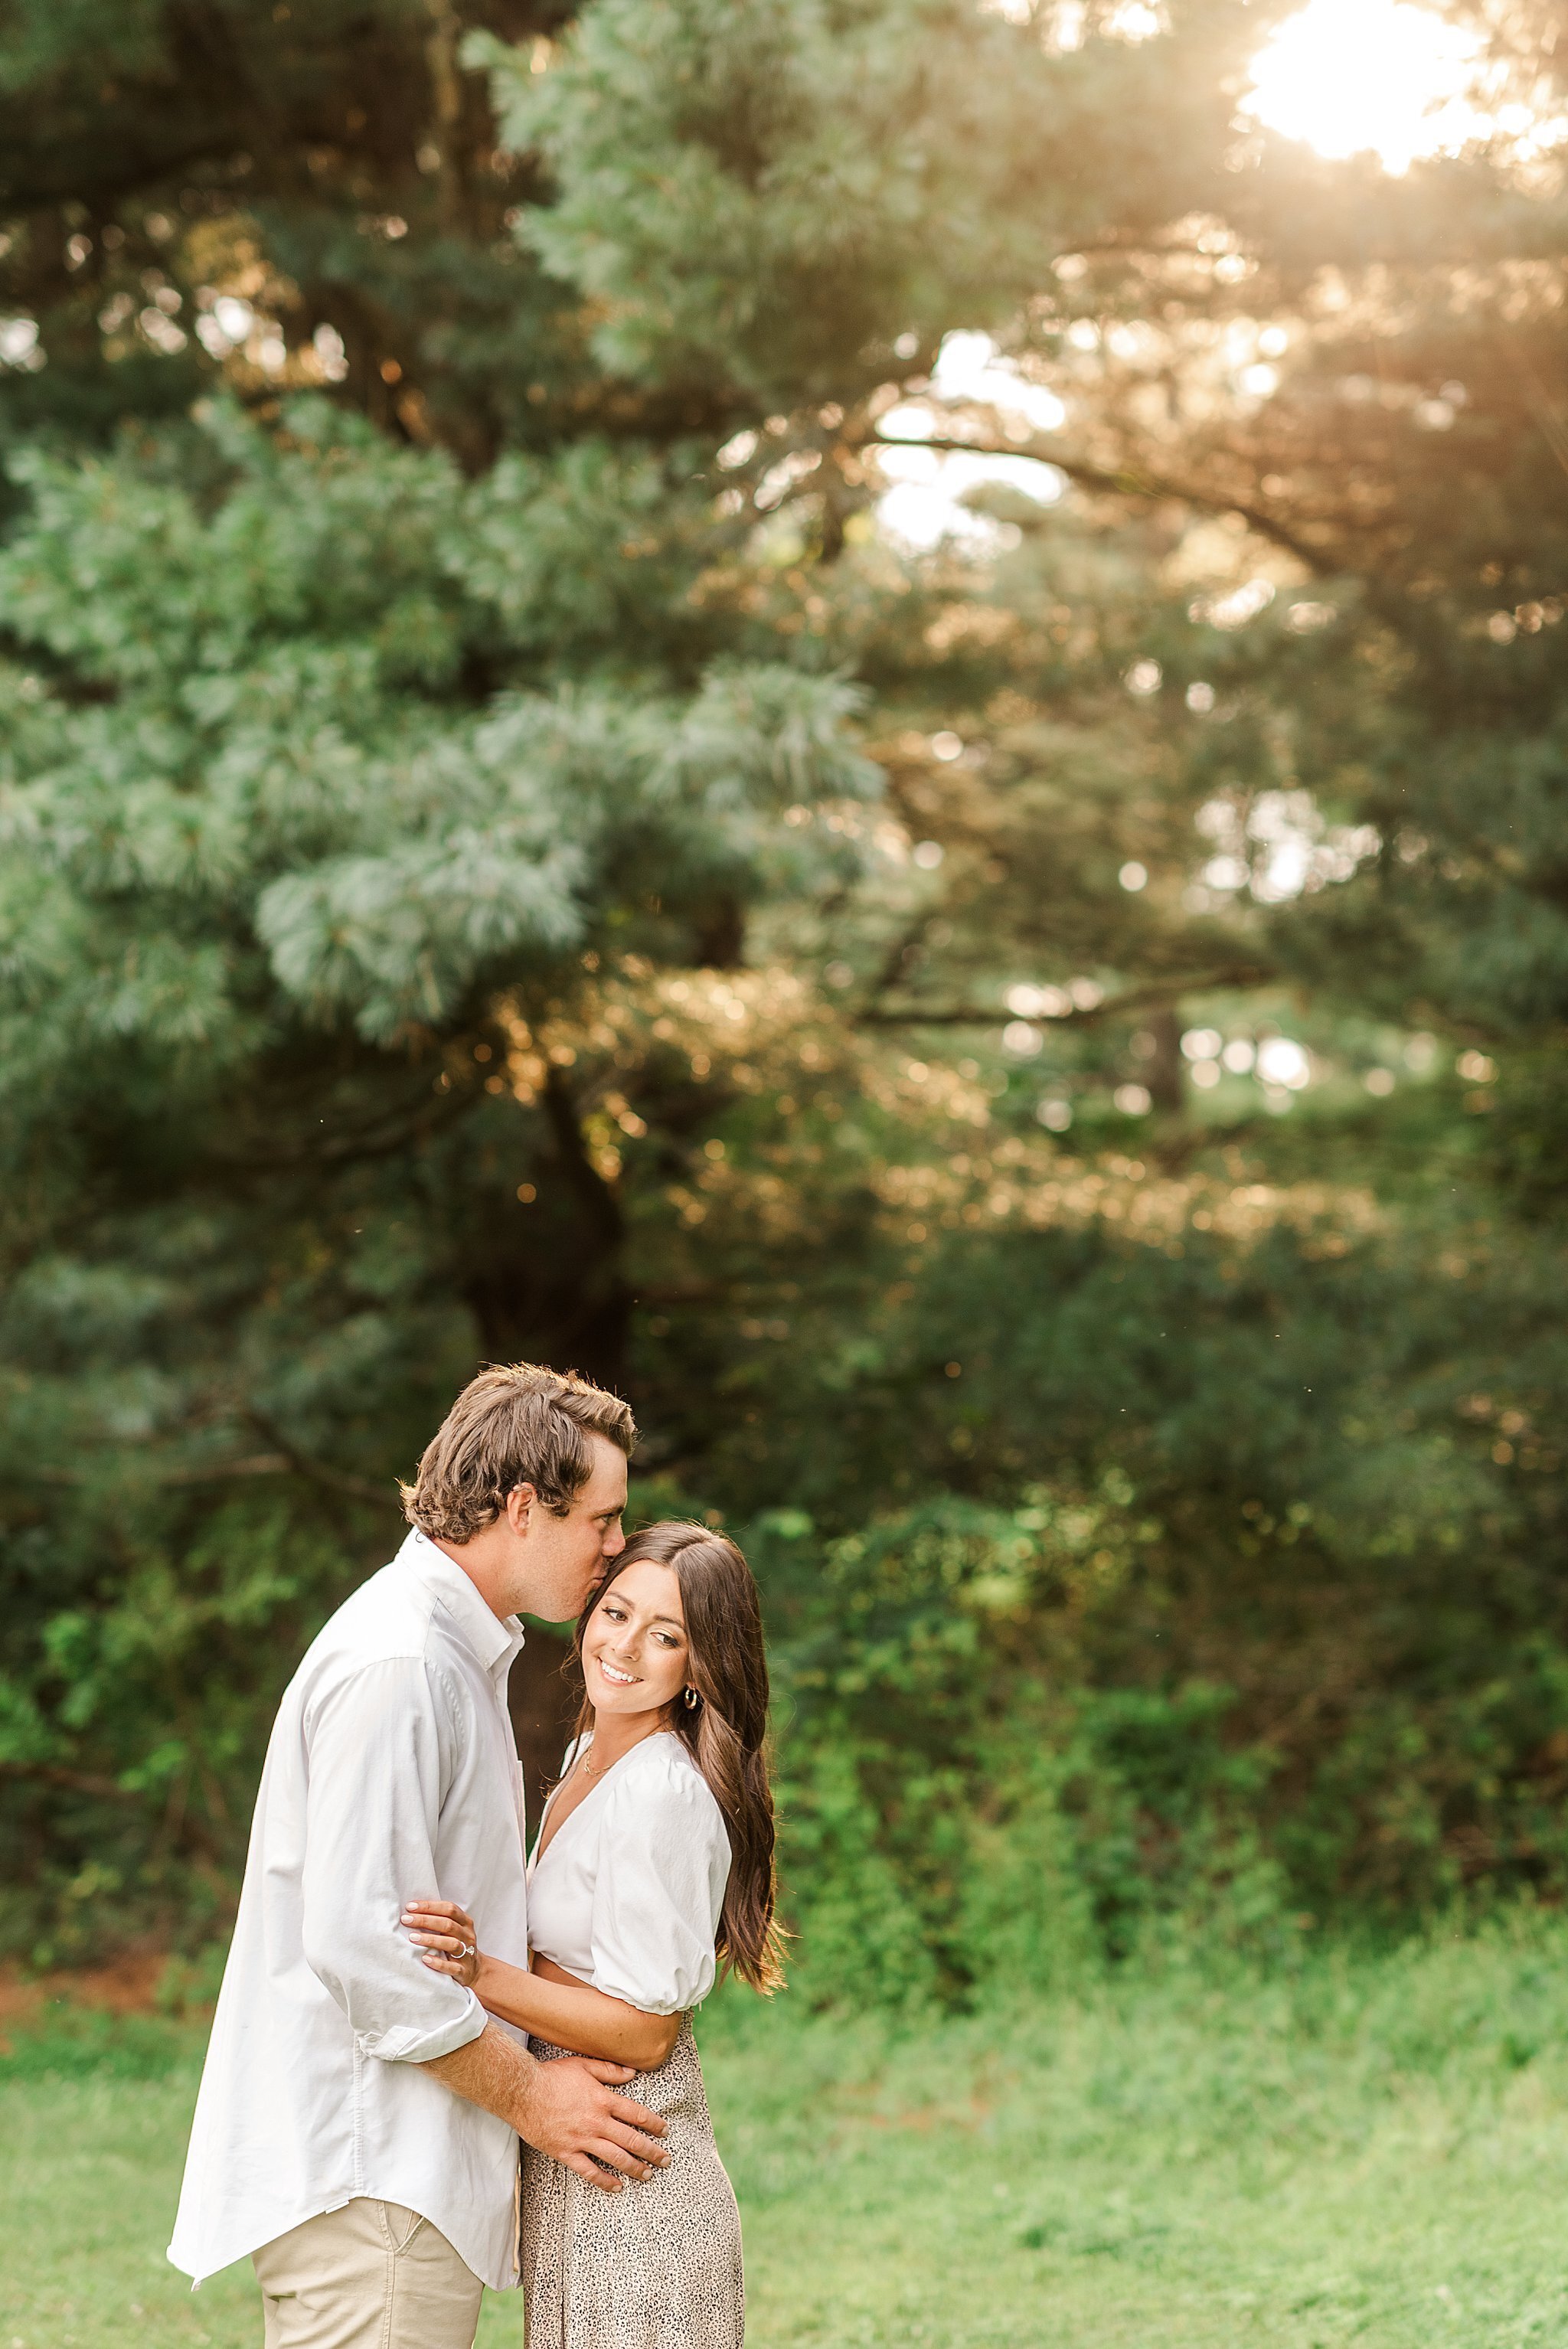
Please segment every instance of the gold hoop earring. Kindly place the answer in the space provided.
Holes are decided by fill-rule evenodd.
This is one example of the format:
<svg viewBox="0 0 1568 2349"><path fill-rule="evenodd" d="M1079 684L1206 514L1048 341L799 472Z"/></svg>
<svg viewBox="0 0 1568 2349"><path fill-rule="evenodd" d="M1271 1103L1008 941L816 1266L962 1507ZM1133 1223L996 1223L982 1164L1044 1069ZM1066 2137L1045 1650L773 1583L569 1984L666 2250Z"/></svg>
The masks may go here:
<svg viewBox="0 0 1568 2349"><path fill-rule="evenodd" d="M688 1711L696 1709L700 1701L698 1693L695 1688L688 1686L685 1692L684 1702L686 1707Z"/></svg>

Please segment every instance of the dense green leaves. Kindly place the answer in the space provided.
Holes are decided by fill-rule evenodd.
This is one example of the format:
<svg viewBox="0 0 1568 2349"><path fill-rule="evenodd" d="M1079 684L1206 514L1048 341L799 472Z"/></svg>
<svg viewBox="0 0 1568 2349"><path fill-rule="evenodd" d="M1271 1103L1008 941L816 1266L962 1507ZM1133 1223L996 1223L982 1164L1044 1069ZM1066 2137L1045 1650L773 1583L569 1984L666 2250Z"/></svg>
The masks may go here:
<svg viewBox="0 0 1568 2349"><path fill-rule="evenodd" d="M1256 10L1190 0L1161 31L923 0L754 7L687 0L304 19L245 0L211 55L174 16L21 11L1 44L0 414L12 497L0 545L0 1113L6 1290L0 1312L0 1733L7 1862L51 1947L223 1904L274 1695L314 1623L397 1537L392 1485L478 1359L541 1355L621 1381L647 1429L639 1507L715 1508L753 1537L776 1636L789 1896L818 1995L952 1996L994 1966L1045 1981L1175 1927L1286 1948L1303 1916L1433 1903L1464 1882L1563 1878L1563 596L1559 202L1505 141L1394 181L1234 129ZM899 531L950 446L973 468L943 535Z"/></svg>

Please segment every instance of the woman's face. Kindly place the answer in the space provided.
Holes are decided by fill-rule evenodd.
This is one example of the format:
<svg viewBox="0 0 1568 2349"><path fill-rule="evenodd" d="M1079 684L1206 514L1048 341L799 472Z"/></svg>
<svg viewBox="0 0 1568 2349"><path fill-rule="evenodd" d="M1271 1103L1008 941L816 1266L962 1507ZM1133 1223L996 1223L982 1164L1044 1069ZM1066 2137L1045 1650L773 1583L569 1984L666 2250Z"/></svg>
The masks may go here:
<svg viewBox="0 0 1568 2349"><path fill-rule="evenodd" d="M607 1588L588 1620L582 1650L587 1696L598 1714L635 1714L671 1706L681 1698L688 1679L688 1650L678 1577L670 1567L644 1558L623 1570Z"/></svg>

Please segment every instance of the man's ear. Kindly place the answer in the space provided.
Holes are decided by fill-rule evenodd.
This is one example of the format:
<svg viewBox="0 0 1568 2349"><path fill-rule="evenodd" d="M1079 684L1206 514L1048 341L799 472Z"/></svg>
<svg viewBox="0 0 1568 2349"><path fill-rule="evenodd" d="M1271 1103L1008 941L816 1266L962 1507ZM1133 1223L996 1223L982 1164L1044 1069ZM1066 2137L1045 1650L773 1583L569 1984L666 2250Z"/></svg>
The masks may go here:
<svg viewBox="0 0 1568 2349"><path fill-rule="evenodd" d="M507 1495L505 1515L511 1529L520 1537L525 1536L529 1528L531 1511L537 1500L537 1490L531 1484L525 1483L513 1487Z"/></svg>

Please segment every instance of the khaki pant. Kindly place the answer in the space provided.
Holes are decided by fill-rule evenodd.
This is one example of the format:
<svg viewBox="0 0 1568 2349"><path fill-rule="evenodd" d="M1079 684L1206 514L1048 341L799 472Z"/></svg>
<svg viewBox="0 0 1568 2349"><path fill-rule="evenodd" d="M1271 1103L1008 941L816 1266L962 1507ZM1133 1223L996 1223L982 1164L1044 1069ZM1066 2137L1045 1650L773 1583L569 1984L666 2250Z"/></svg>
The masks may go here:
<svg viewBox="0 0 1568 2349"><path fill-rule="evenodd" d="M361 2198L303 2223L254 2252L253 2265L262 2289L265 2312L264 2349L472 2349L483 2286L437 2228L400 2205Z"/></svg>

